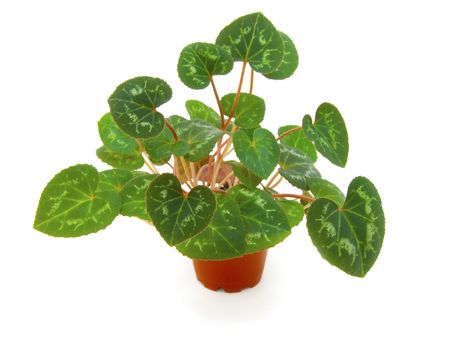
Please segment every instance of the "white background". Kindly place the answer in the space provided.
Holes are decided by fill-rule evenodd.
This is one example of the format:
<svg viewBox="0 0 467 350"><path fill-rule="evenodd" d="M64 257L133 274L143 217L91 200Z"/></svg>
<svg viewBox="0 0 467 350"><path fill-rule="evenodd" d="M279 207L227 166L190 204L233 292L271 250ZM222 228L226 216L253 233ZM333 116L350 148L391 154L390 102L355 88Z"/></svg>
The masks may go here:
<svg viewBox="0 0 467 350"><path fill-rule="evenodd" d="M346 349L466 349L467 271L465 138L467 78L467 11L460 1L240 1L78 1L14 1L0 3L0 104L1 155L0 230L0 349L237 349L241 348ZM300 55L300 66L293 77L284 81L269 81L257 75L254 92L267 100L267 116L264 125L275 132L279 125L299 123L306 112L312 114L321 102L328 101L338 106L347 122L351 148L347 169L336 168L323 159L316 164L324 176L345 190L352 177L364 174L376 184L383 200L387 222L385 243L377 263L364 280L347 276L321 259L301 224L283 244L270 250L263 280L257 287L235 295L206 290L196 281L190 261L168 247L151 227L135 219L120 217L105 231L77 239L56 239L31 229L40 191L57 171L78 163L92 163L100 169L108 168L93 155L100 143L95 122L108 110L106 100L118 83L140 74L165 78L174 90L174 97L163 109L164 114L184 114L184 100L195 97L216 106L210 90L191 91L178 80L175 66L182 46L195 41L214 41L220 29L238 16L260 10L294 40ZM233 74L217 79L221 94L234 91L238 80L238 66Z"/></svg>

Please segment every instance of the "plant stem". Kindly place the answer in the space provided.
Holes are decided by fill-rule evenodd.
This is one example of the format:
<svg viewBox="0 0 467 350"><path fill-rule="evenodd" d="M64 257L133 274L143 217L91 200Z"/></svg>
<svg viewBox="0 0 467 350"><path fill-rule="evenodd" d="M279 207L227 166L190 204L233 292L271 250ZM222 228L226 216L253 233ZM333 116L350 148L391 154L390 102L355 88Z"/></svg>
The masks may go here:
<svg viewBox="0 0 467 350"><path fill-rule="evenodd" d="M175 130L171 124L165 119L165 124L169 129L174 137L175 141L178 141L179 139L177 134Z"/></svg>
<svg viewBox="0 0 467 350"><path fill-rule="evenodd" d="M217 177L221 167L222 162L225 157L229 152L230 154L230 148L232 144L234 138L230 138L226 145L224 150L221 155L217 159L214 168L214 172L213 177L211 181L211 188L213 188L215 183L216 183ZM220 149L218 147L218 154L220 153Z"/></svg>
<svg viewBox="0 0 467 350"><path fill-rule="evenodd" d="M210 80L211 83L218 107L221 118L221 128L223 129L225 121L224 118L224 112L222 104L217 91L214 81L212 76Z"/></svg>
<svg viewBox="0 0 467 350"><path fill-rule="evenodd" d="M276 138L276 141L280 140L281 138L287 135L300 130L303 128L299 126L286 131L280 135Z"/></svg>
<svg viewBox="0 0 467 350"><path fill-rule="evenodd" d="M254 71L252 67L251 70L250 79L250 83L249 94L251 95L253 91L254 74Z"/></svg>
<svg viewBox="0 0 467 350"><path fill-rule="evenodd" d="M136 139L136 142L138 146L145 164L153 174L159 174L159 173L153 164L149 159L149 157L143 145L139 139Z"/></svg>
<svg viewBox="0 0 467 350"><path fill-rule="evenodd" d="M197 186L196 176L196 172L195 167L193 162L189 162L190 168L191 177L193 182L193 185L196 186Z"/></svg>
<svg viewBox="0 0 467 350"><path fill-rule="evenodd" d="M287 198L287 197L300 199L308 202L312 202L316 200L315 198L310 197L302 195L294 194L273 194L271 195L275 198Z"/></svg>
<svg viewBox="0 0 467 350"><path fill-rule="evenodd" d="M222 129L226 130L230 122L237 107L241 92L242 85L246 67L248 61L244 61L242 67L241 76L240 74L240 79L236 95L228 118Z"/></svg>
<svg viewBox="0 0 467 350"><path fill-rule="evenodd" d="M268 188L269 188L272 183L277 177L278 175L279 177L279 170L277 170L269 180L266 184L265 187Z"/></svg>
<svg viewBox="0 0 467 350"><path fill-rule="evenodd" d="M190 179L191 174L189 169L184 158L182 157L179 158L183 168L185 175L185 176L187 180L187 186L191 188L194 187L192 181L191 177Z"/></svg>
<svg viewBox="0 0 467 350"><path fill-rule="evenodd" d="M212 188L211 191L223 194L225 195L226 193L226 191L220 189L214 188Z"/></svg>
<svg viewBox="0 0 467 350"><path fill-rule="evenodd" d="M280 177L274 184L269 187L270 189L274 189L276 187L281 183L284 178L281 175Z"/></svg>
<svg viewBox="0 0 467 350"><path fill-rule="evenodd" d="M226 175L220 182L219 180L219 187L222 187L229 179L234 173L232 170L231 172Z"/></svg>

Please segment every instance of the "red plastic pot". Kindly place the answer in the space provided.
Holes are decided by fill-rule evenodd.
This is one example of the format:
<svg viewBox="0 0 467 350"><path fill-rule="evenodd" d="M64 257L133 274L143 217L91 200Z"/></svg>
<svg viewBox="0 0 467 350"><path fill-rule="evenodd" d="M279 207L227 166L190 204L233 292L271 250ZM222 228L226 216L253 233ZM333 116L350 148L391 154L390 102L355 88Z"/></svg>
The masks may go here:
<svg viewBox="0 0 467 350"><path fill-rule="evenodd" d="M227 293L239 292L246 288L251 288L258 284L261 278L264 268L267 252L267 250L251 254L237 258L225 260L197 260L193 259L193 263L197 278L206 288L216 291L222 289Z"/></svg>

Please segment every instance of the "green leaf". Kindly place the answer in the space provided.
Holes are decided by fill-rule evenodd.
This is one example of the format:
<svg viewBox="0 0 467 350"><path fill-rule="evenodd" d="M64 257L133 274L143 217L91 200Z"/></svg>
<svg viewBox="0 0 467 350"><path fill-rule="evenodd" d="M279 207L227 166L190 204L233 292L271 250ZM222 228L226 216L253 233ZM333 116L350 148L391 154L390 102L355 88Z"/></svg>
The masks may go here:
<svg viewBox="0 0 467 350"><path fill-rule="evenodd" d="M182 51L180 55L177 67L179 77L184 84L190 88L195 89L203 89L208 86L213 75L224 75L230 72L233 67L233 60L229 52L225 49L214 44L197 42L186 46Z"/></svg>
<svg viewBox="0 0 467 350"><path fill-rule="evenodd" d="M221 118L219 114L210 107L200 101L194 100L188 100L185 104L187 111L189 115L192 120L203 120L218 128L222 127L221 126Z"/></svg>
<svg viewBox="0 0 467 350"><path fill-rule="evenodd" d="M129 153L137 149L137 145L136 140L122 132L113 119L110 113L107 113L99 120L98 125L99 134L102 141L105 146L110 150L115 152L124 153Z"/></svg>
<svg viewBox="0 0 467 350"><path fill-rule="evenodd" d="M278 163L279 157L279 146L277 143L273 134L267 130L262 128L256 128L250 138L247 132L241 129L235 132L233 136L233 143L236 154L239 159L251 172L264 179L270 175Z"/></svg>
<svg viewBox="0 0 467 350"><path fill-rule="evenodd" d="M281 143L293 147L301 151L311 159L313 163L317 161L317 155L316 150L312 142L306 137L304 133L303 128L284 136L278 141ZM295 125L286 125L278 129L278 136L288 131L297 127L299 127Z"/></svg>
<svg viewBox="0 0 467 350"><path fill-rule="evenodd" d="M308 187L311 192L315 198L326 198L333 201L340 207L344 206L345 197L341 190L337 186L326 180L319 178L313 178L308 180Z"/></svg>
<svg viewBox="0 0 467 350"><path fill-rule="evenodd" d="M194 259L223 260L240 256L244 254L246 249L245 230L242 223L239 219L241 215L239 208L236 202L228 197L220 196L216 196L217 202L217 207L211 222L202 232L175 247L184 255Z"/></svg>
<svg viewBox="0 0 467 350"><path fill-rule="evenodd" d="M121 192L122 205L121 214L126 216L135 217L145 220L150 220L149 216L146 209L146 191L149 185L154 179L157 175L149 174L145 174L134 178L127 183L126 184Z"/></svg>
<svg viewBox="0 0 467 350"><path fill-rule="evenodd" d="M314 142L317 150L332 163L341 167L345 167L347 161L349 148L348 140L348 136L344 120L336 107L329 103L323 103L318 108L316 112L316 117L314 125L310 116L306 114L303 120L303 129L307 138Z"/></svg>
<svg viewBox="0 0 467 350"><path fill-rule="evenodd" d="M178 157L182 157L186 155L190 150L190 145L186 142L182 140L178 140L180 141L175 142L172 149L174 155Z"/></svg>
<svg viewBox="0 0 467 350"><path fill-rule="evenodd" d="M299 59L298 57L298 53L294 44L290 37L284 33L279 32L284 45L284 56L280 65L272 72L264 74L264 76L270 79L285 79L291 76L295 71L298 66Z"/></svg>
<svg viewBox="0 0 467 350"><path fill-rule="evenodd" d="M108 190L115 191L120 193L127 182L131 180L134 176L133 172L123 169L109 169L111 170L106 170L99 173L99 180L98 185L96 191L104 191Z"/></svg>
<svg viewBox="0 0 467 350"><path fill-rule="evenodd" d="M103 146L96 150L96 154L99 159L105 163L113 167L118 168L130 170L136 170L140 168L144 165L144 160L139 152L135 150L131 153L119 153L113 152L108 149L104 146Z"/></svg>
<svg viewBox="0 0 467 350"><path fill-rule="evenodd" d="M121 203L119 194L115 191L110 190L102 191L97 191L99 176L97 170L90 165L80 164L66 169L55 175L42 192L35 218L34 227L37 230L52 236L61 237L76 237L96 232L110 225L120 211Z"/></svg>
<svg viewBox="0 0 467 350"><path fill-rule="evenodd" d="M246 93L241 93L239 99L237 106L234 113L235 120L235 124L240 127L250 129L256 128L263 121L265 113L265 103L263 99L257 96ZM223 96L221 100L223 108L226 114L230 115L234 102L236 94L234 93Z"/></svg>
<svg viewBox="0 0 467 350"><path fill-rule="evenodd" d="M216 40L216 44L221 46L229 50L234 60L249 62L252 68L259 73L268 73L276 70L282 62L284 55L284 44L279 33L268 19L261 13L257 12L243 16L235 20L221 31Z"/></svg>
<svg viewBox="0 0 467 350"><path fill-rule="evenodd" d="M110 110L115 122L122 131L131 136L137 138L148 138L157 136L163 130L164 124L164 116L156 110L161 106L172 98L172 91L169 85L161 79L143 76L130 79L118 86L108 100Z"/></svg>
<svg viewBox="0 0 467 350"><path fill-rule="evenodd" d="M322 198L314 201L307 213L307 228L313 243L317 248L323 258L336 267L353 276L363 277L370 270L377 258L383 242L385 227L384 213L379 195L374 185L367 179L363 177L356 177L350 184L347 192L347 196L343 207L339 208L337 204L328 199Z"/></svg>
<svg viewBox="0 0 467 350"><path fill-rule="evenodd" d="M301 151L288 145L280 144L280 157L279 162L280 166L279 173L291 184L303 190L308 190L308 180L315 178L320 177L320 173L315 167L310 159Z"/></svg>
<svg viewBox="0 0 467 350"><path fill-rule="evenodd" d="M271 194L265 192L258 189L249 189L243 186L235 186L229 190L227 196L235 200L240 207L241 217L245 224L247 234L246 239L247 244L246 253L251 253L269 248L284 240L290 233L290 226L287 217L279 204L272 198Z"/></svg>
<svg viewBox="0 0 467 350"><path fill-rule="evenodd" d="M143 145L149 156L152 162L156 164L163 164L167 162L171 157L173 153L173 148L175 141L173 135L167 127L164 127L162 131L158 136L151 138L143 140Z"/></svg>
<svg viewBox="0 0 467 350"><path fill-rule="evenodd" d="M195 186L185 198L179 180L173 174L163 174L156 177L150 185L146 193L146 207L153 223L164 239L171 246L180 243L190 238L204 230L211 220L216 208L216 202L214 194L205 186Z"/></svg>
<svg viewBox="0 0 467 350"><path fill-rule="evenodd" d="M288 220L289 224L291 228L298 225L302 220L304 216L304 208L299 202L292 200L278 200L276 201L282 209Z"/></svg>
<svg viewBox="0 0 467 350"><path fill-rule="evenodd" d="M241 163L236 161L230 161L228 162L231 166L235 176L240 180L242 184L249 188L256 188L256 186L260 183L262 179L251 172Z"/></svg>

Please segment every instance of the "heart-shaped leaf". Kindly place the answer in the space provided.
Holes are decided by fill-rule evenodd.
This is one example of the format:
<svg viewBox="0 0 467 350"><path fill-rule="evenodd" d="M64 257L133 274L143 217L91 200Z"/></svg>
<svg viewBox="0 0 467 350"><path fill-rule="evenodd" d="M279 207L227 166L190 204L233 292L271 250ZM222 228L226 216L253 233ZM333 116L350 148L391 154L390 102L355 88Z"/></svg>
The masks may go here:
<svg viewBox="0 0 467 350"><path fill-rule="evenodd" d="M137 217L144 220L150 220L149 216L146 209L146 191L150 183L155 179L156 175L150 174L146 174L144 175L138 176L127 182L120 194L122 202L121 214L127 216L133 217Z"/></svg>
<svg viewBox="0 0 467 350"><path fill-rule="evenodd" d="M172 91L169 85L161 79L143 76L130 79L118 86L108 100L110 110L115 122L122 131L135 138L148 138L157 136L163 130L164 124L164 116L156 110L161 106L172 98Z"/></svg>
<svg viewBox="0 0 467 350"><path fill-rule="evenodd" d="M310 158L313 163L317 161L317 153L315 148L312 142L306 137L304 133L303 128L299 128L301 129L295 131L280 138L280 143L293 147L301 151ZM286 125L278 129L278 135L281 135L286 132L290 130L299 127L295 125Z"/></svg>
<svg viewBox="0 0 467 350"><path fill-rule="evenodd" d="M190 88L195 89L203 89L209 85L213 75L224 75L230 72L233 67L233 60L229 52L225 49L214 44L197 42L186 46L182 51L180 55L177 67L179 77L184 84Z"/></svg>
<svg viewBox="0 0 467 350"><path fill-rule="evenodd" d="M98 125L99 134L102 141L104 145L110 150L114 152L123 153L129 153L133 151L138 148L136 140L126 134L122 132L113 119L110 113L107 113L99 120Z"/></svg>
<svg viewBox="0 0 467 350"><path fill-rule="evenodd" d="M186 101L185 106L189 115L192 120L203 120L209 123L217 128L221 128L221 119L218 113L208 106L201 101L193 100Z"/></svg>
<svg viewBox="0 0 467 350"><path fill-rule="evenodd" d="M264 74L264 76L270 79L285 79L291 76L295 71L298 66L299 59L298 58L298 53L294 44L290 37L284 33L279 32L284 45L284 56L280 65L272 72Z"/></svg>
<svg viewBox="0 0 467 350"><path fill-rule="evenodd" d="M315 121L313 124L311 117L307 114L303 119L303 129L307 138L314 142L317 150L332 163L341 167L345 167L347 161L349 148L348 140L348 136L344 120L336 107L329 103L323 103L317 108Z"/></svg>
<svg viewBox="0 0 467 350"><path fill-rule="evenodd" d="M131 180L134 176L134 173L128 170L122 169L109 169L111 170L106 170L99 173L99 180L98 185L96 191L104 191L108 190L115 191L120 193L127 182Z"/></svg>
<svg viewBox="0 0 467 350"><path fill-rule="evenodd" d="M260 183L262 179L248 170L242 163L234 161L230 161L228 162L231 166L235 176L239 179L242 184L249 188L256 188L256 186Z"/></svg>
<svg viewBox="0 0 467 350"><path fill-rule="evenodd" d="M299 202L292 200L278 200L276 201L282 209L288 220L289 224L291 228L298 225L302 220L304 216L304 208Z"/></svg>
<svg viewBox="0 0 467 350"><path fill-rule="evenodd" d="M132 170L136 170L140 168L144 165L144 160L141 155L139 151L135 150L130 153L120 153L114 152L108 149L104 146L103 146L96 150L96 154L99 159L105 163L113 167L123 169Z"/></svg>
<svg viewBox="0 0 467 350"><path fill-rule="evenodd" d="M329 199L333 201L341 208L344 204L345 200L345 196L342 192L337 186L326 180L319 178L312 178L308 180L308 187L311 192L315 198L325 198Z"/></svg>
<svg viewBox="0 0 467 350"><path fill-rule="evenodd" d="M96 232L110 225L120 211L121 203L119 194L114 190L97 191L99 176L97 170L90 165L80 164L66 169L55 175L45 188L42 193L37 210L34 225L35 229L52 236L61 237L76 237Z"/></svg>
<svg viewBox="0 0 467 350"><path fill-rule="evenodd" d="M229 50L234 60L239 61L249 62L252 68L259 73L268 73L277 69L283 60L284 54L284 44L279 33L268 19L261 13L257 12L243 16L235 20L221 31L216 40L216 44L221 46Z"/></svg>
<svg viewBox="0 0 467 350"><path fill-rule="evenodd" d="M245 229L241 220L239 220L241 214L238 206L235 201L227 197L221 196L217 196L217 207L211 222L202 232L182 243L177 246L177 250L183 254L193 259L223 260L240 256L244 254L246 248Z"/></svg>
<svg viewBox="0 0 467 350"><path fill-rule="evenodd" d="M288 145L280 144L280 157L279 162L280 166L279 173L291 184L303 190L308 190L308 180L315 178L320 177L320 173L315 167L309 157L308 157L301 151Z"/></svg>
<svg viewBox="0 0 467 350"><path fill-rule="evenodd" d="M267 178L272 172L278 163L279 157L279 146L273 134L267 130L262 128L258 128L253 131L250 137L250 133L241 129L235 132L233 136L233 141L235 152L240 161L252 172L263 179Z"/></svg>
<svg viewBox="0 0 467 350"><path fill-rule="evenodd" d="M233 116L235 117L235 124L240 127L250 129L256 128L263 121L265 113L265 103L263 99L257 96L246 93L241 93ZM236 94L234 93L223 96L221 100L223 108L226 114L230 114L233 106Z"/></svg>
<svg viewBox="0 0 467 350"><path fill-rule="evenodd" d="M161 133L157 136L152 138L146 139L143 141L144 147L150 158L153 163L158 164L163 164L167 162L171 157L173 153L173 149L175 142L174 136L167 127L164 127Z"/></svg>
<svg viewBox="0 0 467 350"><path fill-rule="evenodd" d="M307 228L313 243L317 248L323 258L336 267L353 276L363 277L370 270L377 258L383 242L385 227L384 213L379 195L374 185L367 179L363 177L356 177L350 184L347 192L347 196L343 207L339 207L336 203L328 199L317 199L310 207L307 214Z"/></svg>
<svg viewBox="0 0 467 350"><path fill-rule="evenodd" d="M249 189L243 186L235 186L228 191L228 197L234 199L240 208L241 216L246 228L246 240L247 244L246 253L251 253L269 248L284 240L290 233L290 227L289 222L280 205L272 198L271 194L265 192L258 189Z"/></svg>
<svg viewBox="0 0 467 350"><path fill-rule="evenodd" d="M173 174L162 174L154 179L149 186L146 193L146 207L153 223L164 239L171 246L180 243L188 239L201 232L210 222L216 207L216 202L214 194L205 186L195 186L185 198L179 180Z"/></svg>

